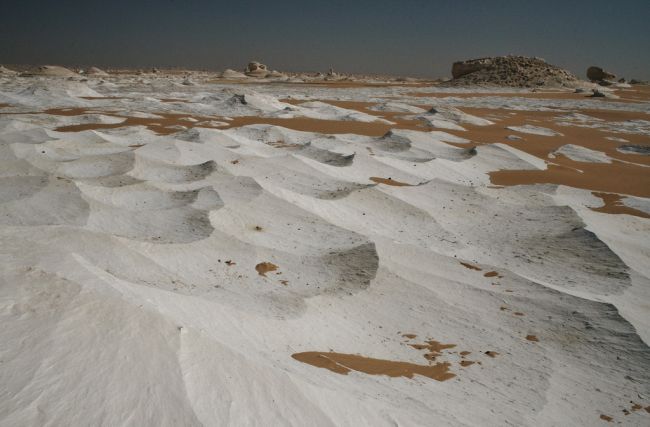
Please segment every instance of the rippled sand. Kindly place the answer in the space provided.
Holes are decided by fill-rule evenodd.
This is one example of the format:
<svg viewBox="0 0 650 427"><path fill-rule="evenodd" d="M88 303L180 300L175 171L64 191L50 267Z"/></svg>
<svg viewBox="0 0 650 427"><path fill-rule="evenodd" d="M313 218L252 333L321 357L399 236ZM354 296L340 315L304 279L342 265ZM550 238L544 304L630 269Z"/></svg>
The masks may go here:
<svg viewBox="0 0 650 427"><path fill-rule="evenodd" d="M650 146L650 91L645 86L614 89L619 99L597 99L573 92L542 92L436 87L427 83L397 84L342 82L312 84L236 83L197 73L188 86L179 75L138 76L125 74L83 81L52 78L0 77L0 341L1 425L10 425L448 425L595 425L609 421L631 425L650 424L650 156L620 146Z"/></svg>

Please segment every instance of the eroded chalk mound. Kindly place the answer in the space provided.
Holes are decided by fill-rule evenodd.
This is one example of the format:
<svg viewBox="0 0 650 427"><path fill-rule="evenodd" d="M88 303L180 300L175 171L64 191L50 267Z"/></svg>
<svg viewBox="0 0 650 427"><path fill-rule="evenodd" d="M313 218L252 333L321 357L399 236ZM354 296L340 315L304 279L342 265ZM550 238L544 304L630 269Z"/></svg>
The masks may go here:
<svg viewBox="0 0 650 427"><path fill-rule="evenodd" d="M84 71L86 75L101 77L109 76L109 74L105 71L96 67L91 67Z"/></svg>
<svg viewBox="0 0 650 427"><path fill-rule="evenodd" d="M471 85L475 84L505 86L513 87L562 86L572 87L578 80L572 73L559 67L546 63L542 58L519 56L502 56L500 57L491 57L455 62L452 67L453 79L445 84L452 85Z"/></svg>
<svg viewBox="0 0 650 427"><path fill-rule="evenodd" d="M64 67L58 66L48 65L44 65L28 71L22 74L22 76L33 76L56 77L73 77L78 76L78 74Z"/></svg>

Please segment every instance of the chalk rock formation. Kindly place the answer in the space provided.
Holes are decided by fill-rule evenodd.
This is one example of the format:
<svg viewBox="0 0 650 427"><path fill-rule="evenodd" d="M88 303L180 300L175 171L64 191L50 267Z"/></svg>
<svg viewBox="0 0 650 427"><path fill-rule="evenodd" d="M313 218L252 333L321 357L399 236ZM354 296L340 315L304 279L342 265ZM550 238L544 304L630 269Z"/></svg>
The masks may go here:
<svg viewBox="0 0 650 427"><path fill-rule="evenodd" d="M478 84L517 87L552 86L573 86L578 80L572 73L559 67L547 63L541 58L518 56L504 56L500 57L490 57L457 62L453 64L452 69L453 80L443 84L452 86Z"/></svg>
<svg viewBox="0 0 650 427"><path fill-rule="evenodd" d="M252 77L262 77L260 78L266 77L269 73L267 66L257 61L254 61L249 63L245 70L245 74Z"/></svg>
<svg viewBox="0 0 650 427"><path fill-rule="evenodd" d="M283 73L276 70L271 70L267 75L267 77L280 78L286 78L287 76Z"/></svg>
<svg viewBox="0 0 650 427"><path fill-rule="evenodd" d="M230 69L226 69L221 75L222 78L231 79L240 79L248 77L244 74L240 72Z"/></svg>
<svg viewBox="0 0 650 427"><path fill-rule="evenodd" d="M36 76L59 77L73 77L78 76L78 74L66 68L59 66L46 65L44 66L40 66L35 69L26 72L21 74L23 76Z"/></svg>
<svg viewBox="0 0 650 427"><path fill-rule="evenodd" d="M84 71L86 75L102 77L106 76L110 75L106 72L96 67L91 67Z"/></svg>

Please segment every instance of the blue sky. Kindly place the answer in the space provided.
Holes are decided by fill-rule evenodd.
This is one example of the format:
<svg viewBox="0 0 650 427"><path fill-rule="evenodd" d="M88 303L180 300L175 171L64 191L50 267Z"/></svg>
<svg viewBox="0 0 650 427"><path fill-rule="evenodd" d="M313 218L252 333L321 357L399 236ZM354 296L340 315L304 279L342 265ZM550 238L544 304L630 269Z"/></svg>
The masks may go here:
<svg viewBox="0 0 650 427"><path fill-rule="evenodd" d="M452 61L484 56L518 54L543 57L551 63L568 68L582 76L589 65L600 65L620 76L650 79L650 0L591 1L519 0L428 0L321 1L267 0L263 1L149 0L57 1L3 0L0 9L0 64L51 63L65 65L130 66L179 66L214 69L241 68L251 59L260 60L276 70L325 71L331 66L340 71L396 74L435 77L449 75Z"/></svg>

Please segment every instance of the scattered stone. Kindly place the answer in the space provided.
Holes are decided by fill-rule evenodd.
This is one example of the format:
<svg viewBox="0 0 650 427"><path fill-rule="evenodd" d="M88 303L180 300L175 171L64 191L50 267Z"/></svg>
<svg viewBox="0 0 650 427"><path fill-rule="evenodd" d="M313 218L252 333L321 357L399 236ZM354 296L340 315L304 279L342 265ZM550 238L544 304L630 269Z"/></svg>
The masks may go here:
<svg viewBox="0 0 650 427"><path fill-rule="evenodd" d="M620 97L608 91L606 91L598 89L593 89L592 92L593 92L591 96L589 97L596 98L605 98L616 99Z"/></svg>

